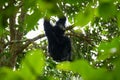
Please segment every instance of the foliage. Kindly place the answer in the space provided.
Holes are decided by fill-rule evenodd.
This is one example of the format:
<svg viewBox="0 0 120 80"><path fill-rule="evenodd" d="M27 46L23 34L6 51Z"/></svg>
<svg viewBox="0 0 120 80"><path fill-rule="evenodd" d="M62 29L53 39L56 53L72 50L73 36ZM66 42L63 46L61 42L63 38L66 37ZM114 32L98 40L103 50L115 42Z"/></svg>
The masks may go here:
<svg viewBox="0 0 120 80"><path fill-rule="evenodd" d="M114 39L110 42L105 43L101 43L99 47L98 46L98 50L102 51L101 52L101 54L99 54L97 60L99 61L103 60L103 61L107 60L107 62L102 62L96 65L97 69L96 70L95 65L94 67L92 62L90 66L90 63L84 60L79 60L69 63L71 62L65 62L61 63L58 65L57 66L58 69L63 70L68 70L66 71L70 70L78 73L82 76L83 80L112 80L116 79L114 80L119 80L119 67L120 69L119 64L120 66L119 61L120 60L119 53L120 53L119 49L120 47L118 47L120 44L119 38L116 38ZM99 68L103 65L106 64L108 65L108 70L105 68ZM76 65L78 66L73 66ZM103 77L104 76L106 77Z"/></svg>
<svg viewBox="0 0 120 80"><path fill-rule="evenodd" d="M120 39L120 0L0 0L0 78L3 80L54 80L52 79L61 80L119 80L120 66ZM42 26L38 25L40 19L45 17L51 19L54 24L54 19L50 17L60 17L64 15L67 17L70 26L66 28L66 35L71 38L72 46L72 50L73 56L72 54L73 62L63 62L59 63L52 60L47 53L47 41L44 34L45 33L41 34L29 40L26 36L27 33L32 30L39 29L37 28ZM34 42L40 38L40 43Z"/></svg>
<svg viewBox="0 0 120 80"><path fill-rule="evenodd" d="M42 51L40 50L35 50L28 52L26 56L21 63L22 63L19 69L20 70L15 70L15 71L8 68L7 67L1 68L0 73L1 79L4 80L12 80L10 79L15 80L28 80L26 79L33 80L37 80L35 79L40 77L39 76L43 74L45 63L45 57Z"/></svg>

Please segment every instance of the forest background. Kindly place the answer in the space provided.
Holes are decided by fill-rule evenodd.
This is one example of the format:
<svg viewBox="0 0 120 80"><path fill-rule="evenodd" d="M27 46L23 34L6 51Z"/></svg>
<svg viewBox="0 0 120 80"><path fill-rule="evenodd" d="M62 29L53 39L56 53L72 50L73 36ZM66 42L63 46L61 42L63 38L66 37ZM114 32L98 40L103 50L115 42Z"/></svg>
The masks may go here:
<svg viewBox="0 0 120 80"><path fill-rule="evenodd" d="M3 80L59 80L119 80L120 78L119 74L120 72L120 0L0 0L0 79ZM66 62L68 61L58 63L52 60L47 54L47 47L48 43L46 38L44 32L40 31L40 34L30 39L25 36L32 30L36 30L41 27L42 23L38 22L45 17L50 18L54 25L55 21L56 23L56 18L63 16L64 14L67 18L67 21L69 24L66 29L67 30L65 35L69 36L71 40L72 46L72 54L73 62ZM40 40L37 42L36 44L36 40Z"/></svg>

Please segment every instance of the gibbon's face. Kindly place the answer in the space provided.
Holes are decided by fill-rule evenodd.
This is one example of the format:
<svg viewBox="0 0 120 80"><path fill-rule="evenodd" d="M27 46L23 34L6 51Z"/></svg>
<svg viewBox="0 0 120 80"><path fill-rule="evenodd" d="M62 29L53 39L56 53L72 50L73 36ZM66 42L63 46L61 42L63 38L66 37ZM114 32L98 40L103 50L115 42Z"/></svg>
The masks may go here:
<svg viewBox="0 0 120 80"><path fill-rule="evenodd" d="M66 18L67 17L62 17L64 18L60 18L56 23L56 26L60 28L59 29L63 30L64 32L65 30Z"/></svg>
<svg viewBox="0 0 120 80"><path fill-rule="evenodd" d="M65 26L61 24L58 25L61 30L65 31Z"/></svg>

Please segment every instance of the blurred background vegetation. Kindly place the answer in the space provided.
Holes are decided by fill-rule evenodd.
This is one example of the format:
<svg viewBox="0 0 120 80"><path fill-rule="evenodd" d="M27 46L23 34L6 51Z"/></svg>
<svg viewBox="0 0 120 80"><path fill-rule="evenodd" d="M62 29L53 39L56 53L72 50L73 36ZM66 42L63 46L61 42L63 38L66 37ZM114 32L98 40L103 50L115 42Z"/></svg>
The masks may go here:
<svg viewBox="0 0 120 80"><path fill-rule="evenodd" d="M3 80L119 80L120 78L119 73L120 75L120 18L120 0L0 0L0 79ZM45 37L44 32L42 34L36 35L36 37L30 39L26 37L27 33L40 27L43 28L38 24L39 20L45 17L50 18L54 22L55 19L50 17L60 17L64 15L67 17L69 25L67 27L66 35L70 37L72 45L72 54L73 62L62 62L58 63L52 60L47 54L47 45L48 43ZM39 39L39 43L34 42Z"/></svg>

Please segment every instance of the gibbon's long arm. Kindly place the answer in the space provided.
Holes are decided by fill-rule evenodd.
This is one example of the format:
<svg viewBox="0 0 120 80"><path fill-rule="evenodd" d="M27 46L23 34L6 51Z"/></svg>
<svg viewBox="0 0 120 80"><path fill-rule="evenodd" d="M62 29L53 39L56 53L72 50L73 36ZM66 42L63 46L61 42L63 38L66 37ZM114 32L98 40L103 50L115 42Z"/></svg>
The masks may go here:
<svg viewBox="0 0 120 80"><path fill-rule="evenodd" d="M58 41L56 36L53 30L53 27L50 23L48 19L47 21L45 18L44 23L44 30L50 44L51 42L57 42ZM51 40L51 38L52 38L52 39ZM55 41L53 41L53 40L54 40Z"/></svg>

